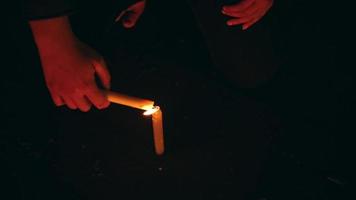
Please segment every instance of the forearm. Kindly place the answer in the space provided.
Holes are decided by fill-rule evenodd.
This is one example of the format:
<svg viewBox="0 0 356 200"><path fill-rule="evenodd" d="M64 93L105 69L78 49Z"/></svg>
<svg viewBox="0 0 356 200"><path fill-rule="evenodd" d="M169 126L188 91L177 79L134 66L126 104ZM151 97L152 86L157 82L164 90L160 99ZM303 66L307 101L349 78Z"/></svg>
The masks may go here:
<svg viewBox="0 0 356 200"><path fill-rule="evenodd" d="M58 17L46 19L38 20L33 20L29 22L33 35L36 44L41 54L45 55L59 50L67 47L75 41L75 37L72 31L69 20L67 16L61 16L63 17Z"/></svg>

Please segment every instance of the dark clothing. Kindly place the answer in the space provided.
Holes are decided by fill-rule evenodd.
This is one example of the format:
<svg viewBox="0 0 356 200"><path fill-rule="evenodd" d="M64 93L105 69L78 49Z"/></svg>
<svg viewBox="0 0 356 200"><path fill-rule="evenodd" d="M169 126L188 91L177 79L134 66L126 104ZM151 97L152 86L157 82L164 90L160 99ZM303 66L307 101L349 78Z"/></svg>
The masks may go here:
<svg viewBox="0 0 356 200"><path fill-rule="evenodd" d="M218 70L220 70L224 76L238 87L246 88L256 87L267 81L271 80L277 68L276 59L273 50L270 29L270 25L267 15L247 30L243 31L240 26L228 27L225 22L231 17L224 16L220 11L223 5L227 5L223 1L211 0L196 0L191 3L198 23L206 40L207 45L209 49L211 57Z"/></svg>
<svg viewBox="0 0 356 200"><path fill-rule="evenodd" d="M221 9L224 4L233 1L213 0L173 0L169 1L152 2L153 13L157 13L160 17L161 25L160 29L166 29L166 34L178 35L182 35L187 38L192 38L190 29L195 28L200 35L196 38L203 39L204 44L203 51L208 51L207 53L214 64L215 69L227 80L235 86L239 88L254 88L263 85L267 82L272 79L278 67L278 62L272 45L271 22L271 16L272 10L259 21L247 30L243 31L241 26L228 27L225 22L230 18L221 13ZM193 57L198 54L192 54L190 60L197 60ZM195 38L191 40L191 43L197 43ZM170 8L168 9L160 9L162 8Z"/></svg>
<svg viewBox="0 0 356 200"><path fill-rule="evenodd" d="M80 10L94 8L98 9L92 10L92 14L96 16L101 16L96 11L100 12L100 8L104 6L108 8L120 9L124 9L138 1L139 0L105 0L101 1L93 0L56 0L52 1L46 0L24 0L24 10L25 16L29 19L38 19L54 17L58 16L67 15Z"/></svg>
<svg viewBox="0 0 356 200"><path fill-rule="evenodd" d="M70 0L24 0L24 8L25 16L29 18L30 19L34 19L47 18L64 15L71 13L75 10L76 4L75 6L76 1Z"/></svg>

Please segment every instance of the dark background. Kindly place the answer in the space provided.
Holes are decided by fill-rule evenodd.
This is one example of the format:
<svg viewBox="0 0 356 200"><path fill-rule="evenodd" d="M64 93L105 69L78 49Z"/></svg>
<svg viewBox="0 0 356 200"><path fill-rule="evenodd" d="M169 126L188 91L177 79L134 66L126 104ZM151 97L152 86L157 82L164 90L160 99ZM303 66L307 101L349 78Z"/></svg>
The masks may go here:
<svg viewBox="0 0 356 200"><path fill-rule="evenodd" d="M140 112L114 105L104 112L92 111L86 114L53 107L44 83L40 65L27 23L23 18L18 4L8 5L4 12L2 31L3 57L1 109L2 116L1 165L2 195L7 199L66 198L111 199L127 195L150 196L161 190L167 191L167 198L187 198L186 194L194 190L192 198L230 199L235 176L228 171L235 166L235 161L231 161L241 143L233 137L234 131L241 133L268 133L250 147L241 147L247 156L254 156L252 147L269 152L267 158L263 157L261 176L257 191L250 198L283 199L350 199L352 194L351 187L353 176L353 143L355 102L354 87L354 71L349 60L349 31L344 20L343 9L329 1L302 2L289 0L277 2L265 20L271 24L274 47L279 59L279 70L272 80L256 88L241 89L227 83L214 73L206 45L188 7L176 2L176 7L150 4L136 29L125 32L119 25L108 25L105 34L98 28L91 34L85 34L95 25L87 24L76 31L81 38L99 49L106 58L113 76L113 89L136 96L154 99L163 107L165 118L167 153L163 158L158 158L153 154L150 121L140 116ZM252 169L246 171L244 180L254 180ZM268 147L262 148L271 136L273 140ZM212 112L207 112L206 108L212 106ZM102 35L98 41L96 31Z"/></svg>

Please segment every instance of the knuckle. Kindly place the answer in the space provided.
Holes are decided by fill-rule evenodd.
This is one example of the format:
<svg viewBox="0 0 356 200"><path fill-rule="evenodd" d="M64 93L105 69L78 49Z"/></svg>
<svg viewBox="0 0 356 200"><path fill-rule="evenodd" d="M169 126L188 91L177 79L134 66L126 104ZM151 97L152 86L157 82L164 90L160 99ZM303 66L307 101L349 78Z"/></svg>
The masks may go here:
<svg viewBox="0 0 356 200"><path fill-rule="evenodd" d="M84 72L84 74L82 76L82 80L88 82L92 81L93 80L94 80L95 75L95 71L94 67L90 67L92 68L88 69L88 71Z"/></svg>
<svg viewBox="0 0 356 200"><path fill-rule="evenodd" d="M65 90L62 92L63 96L65 96L69 98L75 98L78 93L79 93L79 89L77 88L73 88L71 89Z"/></svg>
<svg viewBox="0 0 356 200"><path fill-rule="evenodd" d="M71 96L77 96L83 93L83 88L81 87L75 87L77 88L72 88L74 89L70 92Z"/></svg>
<svg viewBox="0 0 356 200"><path fill-rule="evenodd" d="M83 82L83 84L82 89L84 93L92 92L94 90L93 86L93 82L91 81L87 81Z"/></svg>

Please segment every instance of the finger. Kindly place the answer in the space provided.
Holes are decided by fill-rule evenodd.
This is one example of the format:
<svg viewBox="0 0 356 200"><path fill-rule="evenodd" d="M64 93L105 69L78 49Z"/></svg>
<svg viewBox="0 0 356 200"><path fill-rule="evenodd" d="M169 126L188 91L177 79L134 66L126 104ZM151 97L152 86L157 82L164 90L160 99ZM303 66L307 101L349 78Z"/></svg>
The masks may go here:
<svg viewBox="0 0 356 200"><path fill-rule="evenodd" d="M232 19L227 21L227 25L230 26L234 26L247 23L248 22L252 20L253 18L252 16L248 16L250 17L238 18Z"/></svg>
<svg viewBox="0 0 356 200"><path fill-rule="evenodd" d="M71 98L67 97L63 97L63 99L68 108L73 109L71 110L76 110L78 107L77 106Z"/></svg>
<svg viewBox="0 0 356 200"><path fill-rule="evenodd" d="M73 99L76 104L81 111L84 112L88 112L90 109L92 105L85 96L77 95L76 95L74 99Z"/></svg>
<svg viewBox="0 0 356 200"><path fill-rule="evenodd" d="M227 11L223 10L222 12L223 14L228 16L233 17L239 18L248 16L253 14L257 12L259 7L254 3L255 4L253 4L245 10L240 12L236 11Z"/></svg>
<svg viewBox="0 0 356 200"><path fill-rule="evenodd" d="M245 15L245 13L241 12L236 12L230 11L228 12L224 10L222 10L222 13L227 16L234 17L238 18L246 16Z"/></svg>
<svg viewBox="0 0 356 200"><path fill-rule="evenodd" d="M240 2L241 3L231 5L223 6L223 10L227 12L241 12L246 9L250 6L256 1L254 0L244 0Z"/></svg>
<svg viewBox="0 0 356 200"><path fill-rule="evenodd" d="M111 76L104 59L101 57L94 61L93 60L93 65L94 69L102 84L105 89L109 90L111 86Z"/></svg>
<svg viewBox="0 0 356 200"><path fill-rule="evenodd" d="M53 101L55 105L59 107L60 106L64 105L65 104L61 97L59 95L53 94L51 92L51 96Z"/></svg>
<svg viewBox="0 0 356 200"><path fill-rule="evenodd" d="M146 0L142 0L140 1L136 3L135 3L128 8L127 10L130 11L135 12L142 13L145 8L146 4Z"/></svg>
<svg viewBox="0 0 356 200"><path fill-rule="evenodd" d="M257 17L259 18L255 18L251 20L251 21L246 23L242 26L242 30L245 30L249 28L253 25L258 21L260 21L258 20L262 17Z"/></svg>
<svg viewBox="0 0 356 200"><path fill-rule="evenodd" d="M123 21L123 26L126 28L133 28L136 24L138 20L140 17L141 13L132 12L128 14Z"/></svg>
<svg viewBox="0 0 356 200"><path fill-rule="evenodd" d="M86 91L86 96L91 103L97 108L99 109L103 109L109 106L110 104L110 103L107 99L104 93L100 90L98 88L95 84L91 84L93 85L90 85L87 92Z"/></svg>

